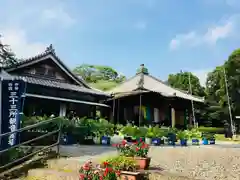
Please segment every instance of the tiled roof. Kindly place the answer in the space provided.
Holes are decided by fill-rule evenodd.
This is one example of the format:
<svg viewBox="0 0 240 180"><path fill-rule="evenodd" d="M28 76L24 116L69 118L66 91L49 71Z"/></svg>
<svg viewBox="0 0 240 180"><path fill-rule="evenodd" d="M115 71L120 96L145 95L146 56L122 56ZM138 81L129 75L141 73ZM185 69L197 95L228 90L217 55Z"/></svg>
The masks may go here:
<svg viewBox="0 0 240 180"><path fill-rule="evenodd" d="M28 83L33 84L45 86L49 87L62 89L75 91L80 92L92 94L97 95L109 96L109 95L103 92L98 91L79 86L66 83L56 81L52 80L43 79L27 76L17 76L24 80Z"/></svg>
<svg viewBox="0 0 240 180"><path fill-rule="evenodd" d="M46 50L42 53L32 57L25 59L20 60L19 62L11 66L4 68L7 72L11 71L17 68L25 65L26 64L31 63L40 59L48 56L49 55L55 58L60 65L74 78L74 80L79 82L86 87L90 88L86 82L85 82L74 74L61 60L57 55L56 56L55 50L52 46L51 44L50 46L46 48Z"/></svg>
<svg viewBox="0 0 240 180"><path fill-rule="evenodd" d="M160 80L150 75L140 73L138 74L126 81L121 84L115 88L111 89L113 90L108 91L108 93L112 93L114 94L119 93L123 93L133 91L140 88L139 87L138 84L141 79L142 76L144 80L142 88L150 91L159 93L164 96L169 97L177 97L198 102L204 102L204 98L194 96L183 91L172 87L168 85Z"/></svg>
<svg viewBox="0 0 240 180"><path fill-rule="evenodd" d="M54 58L54 61L57 61L58 64L66 70L68 74L72 77L75 82L79 84L79 86L77 85L70 84L57 81L39 78L27 76L25 76L19 77L25 79L28 83L41 85L50 87L63 89L70 90L98 95L109 96L108 94L92 88L83 80L76 75L69 69L65 66L65 65L56 54L54 49L51 44L44 52L36 56L27 59L21 60L18 63L11 66L5 68L5 71L10 73L10 72L15 70L15 69L27 66L32 63L34 63L42 59L43 60L50 56Z"/></svg>

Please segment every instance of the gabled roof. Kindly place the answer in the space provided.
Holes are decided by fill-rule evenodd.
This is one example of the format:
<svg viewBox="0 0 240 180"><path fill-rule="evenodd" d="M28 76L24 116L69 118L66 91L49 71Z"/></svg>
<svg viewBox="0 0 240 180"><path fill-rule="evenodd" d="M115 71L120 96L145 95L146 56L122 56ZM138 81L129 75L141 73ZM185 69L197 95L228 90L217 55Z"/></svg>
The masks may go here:
<svg viewBox="0 0 240 180"><path fill-rule="evenodd" d="M15 78L19 78L24 79L27 83L45 86L56 88L64 89L93 94L107 96L111 96L106 93L102 92L101 92L91 88L88 84L78 77L68 68L67 68L57 55L56 56L55 51L52 46L51 44L46 50L46 51L36 56L23 60L22 60L16 64L12 65L13 66L5 67L4 69L6 73L10 73L18 69L19 69L41 62L50 59L64 72L65 72L67 76L71 78L77 85L51 80L42 78L38 78L29 76L23 76L9 75Z"/></svg>
<svg viewBox="0 0 240 180"><path fill-rule="evenodd" d="M183 91L172 87L168 85L162 81L148 74L144 73L138 73L138 74L129 79L118 86L108 92L116 95L117 94L124 93L134 91L139 89L139 82L143 79L142 89L149 91L154 92L160 93L162 96L171 97L177 97L198 102L204 102L204 98L194 96Z"/></svg>
<svg viewBox="0 0 240 180"><path fill-rule="evenodd" d="M52 61L59 66L61 70L62 70L73 80L78 84L83 86L87 88L91 88L87 85L87 83L82 80L75 75L60 59L55 53L55 51L52 46L51 44L50 46L46 48L45 52L42 53L33 57L19 61L18 63L8 67L4 68L6 72L11 72L17 69L20 69L28 66L31 65L44 61L48 59L54 60Z"/></svg>

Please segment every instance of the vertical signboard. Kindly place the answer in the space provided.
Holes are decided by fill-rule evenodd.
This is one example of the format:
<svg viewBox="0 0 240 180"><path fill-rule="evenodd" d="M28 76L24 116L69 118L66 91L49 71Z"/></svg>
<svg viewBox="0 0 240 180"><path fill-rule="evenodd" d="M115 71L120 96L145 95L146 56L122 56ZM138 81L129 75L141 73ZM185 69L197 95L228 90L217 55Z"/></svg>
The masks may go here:
<svg viewBox="0 0 240 180"><path fill-rule="evenodd" d="M1 109L1 116L2 114L1 121L2 119L1 128L1 132L2 134L10 132L13 132L20 128L20 121L23 108L23 101L22 96L25 90L25 82L22 80L2 80L2 84L1 87L2 93L1 98L2 96ZM15 145L19 143L19 133L12 133L12 134L5 136L1 138L1 148L4 149Z"/></svg>

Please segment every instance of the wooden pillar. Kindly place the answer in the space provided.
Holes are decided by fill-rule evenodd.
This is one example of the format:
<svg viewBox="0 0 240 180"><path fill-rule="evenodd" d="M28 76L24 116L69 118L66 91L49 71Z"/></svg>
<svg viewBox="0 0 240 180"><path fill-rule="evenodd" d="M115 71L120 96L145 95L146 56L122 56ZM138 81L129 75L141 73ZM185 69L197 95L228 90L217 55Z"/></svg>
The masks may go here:
<svg viewBox="0 0 240 180"><path fill-rule="evenodd" d="M119 124L120 114L120 99L118 99L117 113L117 124Z"/></svg>
<svg viewBox="0 0 240 180"><path fill-rule="evenodd" d="M112 115L111 119L112 117L112 121L115 125L116 124L115 117L115 106L116 108L115 103L116 99L113 99L113 106L112 111Z"/></svg>
<svg viewBox="0 0 240 180"><path fill-rule="evenodd" d="M140 94L139 105L139 128L141 126L142 116L142 94Z"/></svg>
<svg viewBox="0 0 240 180"><path fill-rule="evenodd" d="M61 117L65 117L66 115L66 103L60 103L60 107L59 116Z"/></svg>
<svg viewBox="0 0 240 180"><path fill-rule="evenodd" d="M175 128L176 122L176 115L174 107L171 107L171 120L172 128Z"/></svg>

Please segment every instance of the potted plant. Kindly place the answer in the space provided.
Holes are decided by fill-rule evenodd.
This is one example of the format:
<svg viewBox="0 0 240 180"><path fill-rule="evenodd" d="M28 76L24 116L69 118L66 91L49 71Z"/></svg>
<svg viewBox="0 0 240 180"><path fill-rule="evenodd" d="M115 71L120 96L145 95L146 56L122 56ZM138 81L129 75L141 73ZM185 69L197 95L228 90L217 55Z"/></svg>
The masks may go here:
<svg viewBox="0 0 240 180"><path fill-rule="evenodd" d="M202 144L204 145L208 145L209 141L208 143L208 134L204 133L202 135Z"/></svg>
<svg viewBox="0 0 240 180"><path fill-rule="evenodd" d="M138 180L143 179L144 174L140 172L137 172L137 165L135 160L133 159L128 158L123 156L118 156L110 158L109 158L105 160L102 164L102 167L110 166L108 165L111 164L113 165L113 169L117 172L120 172L120 179L125 180L125 179L134 180Z"/></svg>
<svg viewBox="0 0 240 180"><path fill-rule="evenodd" d="M196 129L192 129L190 133L190 136L192 140L192 145L199 145L199 139L200 139L202 135L201 136L201 132Z"/></svg>
<svg viewBox="0 0 240 180"><path fill-rule="evenodd" d="M146 137L145 142L150 145L151 143L152 145L152 138L154 137L154 133L152 132L150 128L149 127L147 134L146 132Z"/></svg>
<svg viewBox="0 0 240 180"><path fill-rule="evenodd" d="M216 135L212 133L213 134L209 134L209 144L215 144Z"/></svg>
<svg viewBox="0 0 240 180"><path fill-rule="evenodd" d="M127 144L127 141L123 140L121 143L113 145L116 147L120 154L121 155L132 158L134 158L139 166L140 169L147 169L149 166L151 159L151 158L147 156L148 154L149 149L149 145L142 141L141 140L131 144Z"/></svg>
<svg viewBox="0 0 240 180"><path fill-rule="evenodd" d="M174 146L177 141L177 134L178 130L175 128L169 128L167 133L167 137L168 143L169 145L173 145Z"/></svg>
<svg viewBox="0 0 240 180"><path fill-rule="evenodd" d="M79 179L82 180L117 180L120 175L120 172L115 170L111 164L107 163L106 163L104 167L102 167L102 168L98 166L94 167L91 161L86 161L83 166L80 168L79 173Z"/></svg>
<svg viewBox="0 0 240 180"><path fill-rule="evenodd" d="M115 135L114 134L114 125L106 121L105 121L103 125L103 130L101 138L101 144L106 145L110 145L111 141L111 136Z"/></svg>
<svg viewBox="0 0 240 180"><path fill-rule="evenodd" d="M134 135L133 131L133 127L130 125L126 125L128 126L123 127L120 132L124 137L124 139L128 142L132 142L132 136Z"/></svg>
<svg viewBox="0 0 240 180"><path fill-rule="evenodd" d="M153 145L157 146L161 144L162 140L161 137L162 139L162 135L160 130L159 127L153 127L152 130L153 134L152 143Z"/></svg>
<svg viewBox="0 0 240 180"><path fill-rule="evenodd" d="M145 142L147 131L148 133L148 128L144 127L134 127L135 129L134 134L135 132L134 136L135 136L137 141L140 141L140 139Z"/></svg>
<svg viewBox="0 0 240 180"><path fill-rule="evenodd" d="M186 130L182 131L179 131L177 134L177 138L180 139L180 145L183 146L187 146L187 142L189 138L189 132Z"/></svg>

